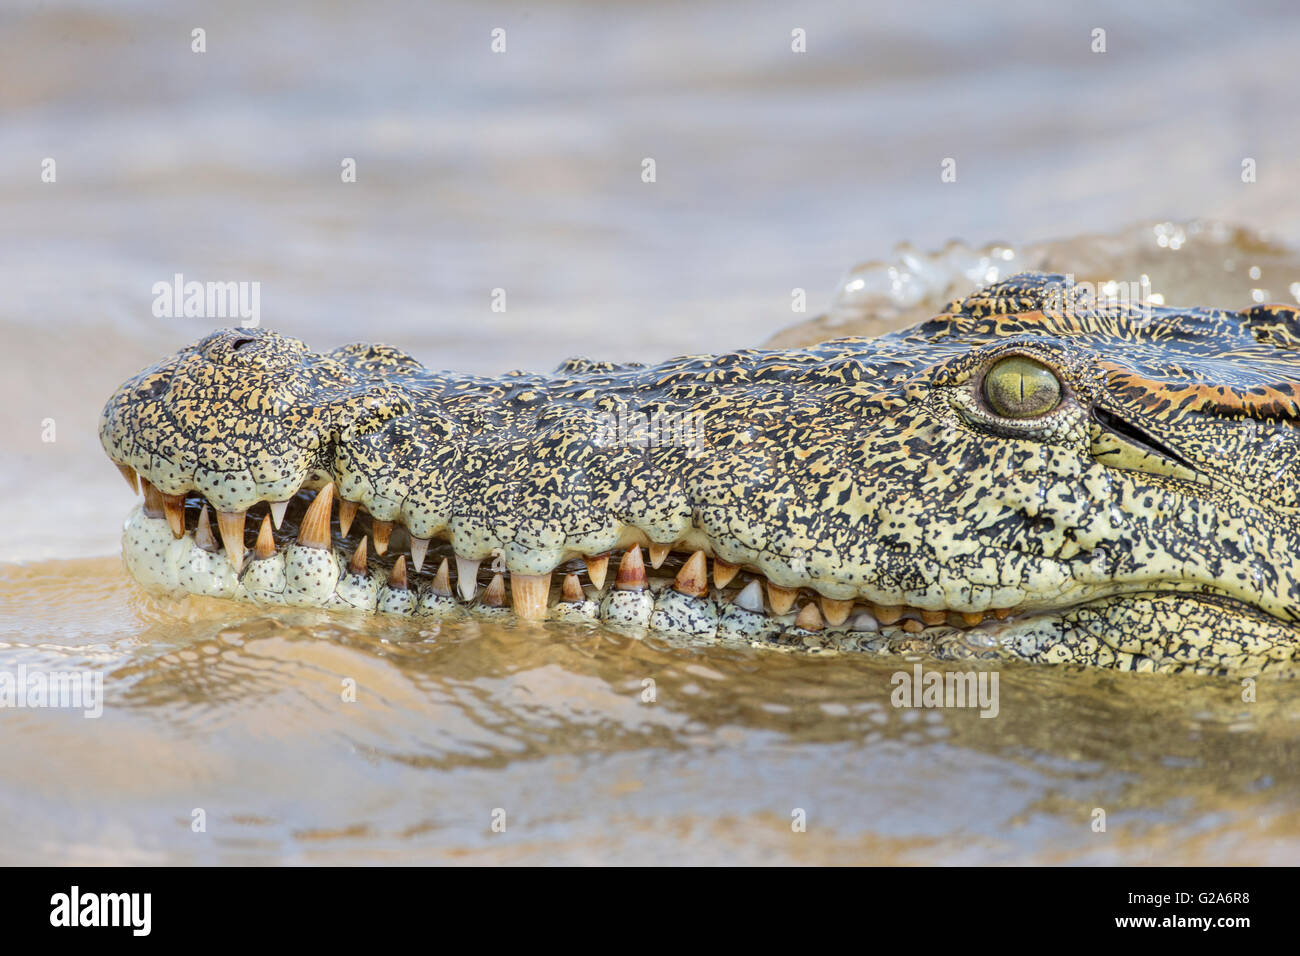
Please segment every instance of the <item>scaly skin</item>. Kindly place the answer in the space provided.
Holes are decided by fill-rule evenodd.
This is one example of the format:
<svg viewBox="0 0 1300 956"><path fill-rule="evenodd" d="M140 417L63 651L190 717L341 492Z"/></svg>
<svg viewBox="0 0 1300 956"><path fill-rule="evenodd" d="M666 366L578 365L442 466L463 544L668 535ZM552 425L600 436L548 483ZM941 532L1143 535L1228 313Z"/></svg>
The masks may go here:
<svg viewBox="0 0 1300 956"><path fill-rule="evenodd" d="M105 451L167 495L200 495L234 521L222 555L211 533L173 538L156 505L135 512L124 538L129 568L150 586L283 604L434 614L465 613L448 593L448 575L385 573L374 562L391 521L417 540L444 539L465 562L493 559L510 575L520 615L598 619L709 638L740 638L800 646L879 649L918 640L935 649L1137 669L1225 672L1293 671L1300 656L1300 312L1292 308L1100 310L1049 295L1061 278L1028 274L986 289L919 326L874 339L841 339L805 349L682 357L651 366L570 360L552 375L509 373L496 379L430 371L397 349L353 344L321 356L295 340L264 330L219 331L129 380L108 402L99 425ZM271 548L241 555L243 512L329 483L373 520L368 570L350 575L345 536ZM743 569L723 590L700 581L700 561L682 567L677 586L640 587L635 556L624 561L628 587L578 590L546 612L549 573L577 560L636 545L718 558L717 579ZM1059 388L1060 400L1023 417L994 409L996 382L1013 382L1012 397L1038 394L1007 370L1027 367ZM701 427L646 443L608 427L632 411ZM737 604L735 590L759 575L772 584L766 608L754 587ZM493 614L503 605L500 582L473 605ZM476 593L476 566L463 563L462 589Z"/></svg>

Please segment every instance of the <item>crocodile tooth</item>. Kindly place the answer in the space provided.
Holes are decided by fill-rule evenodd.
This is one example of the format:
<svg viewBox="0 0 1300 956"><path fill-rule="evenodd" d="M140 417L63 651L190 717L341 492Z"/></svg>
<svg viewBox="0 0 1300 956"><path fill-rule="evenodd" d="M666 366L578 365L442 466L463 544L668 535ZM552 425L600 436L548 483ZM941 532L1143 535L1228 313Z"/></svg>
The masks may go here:
<svg viewBox="0 0 1300 956"><path fill-rule="evenodd" d="M516 616L525 620L540 620L546 616L550 588L551 572L541 574L529 574L511 573L510 580L512 603Z"/></svg>
<svg viewBox="0 0 1300 956"><path fill-rule="evenodd" d="M388 588L395 590L408 590L408 583L405 560L405 555L398 557L391 570L388 581Z"/></svg>
<svg viewBox="0 0 1300 956"><path fill-rule="evenodd" d="M451 590L449 564L448 559L444 557L439 566L432 583L432 589L434 593L443 596L451 596Z"/></svg>
<svg viewBox="0 0 1300 956"><path fill-rule="evenodd" d="M372 522L371 534L375 544L375 549L377 554L382 555L386 552L389 542L393 527L392 522L375 519Z"/></svg>
<svg viewBox="0 0 1300 956"><path fill-rule="evenodd" d="M733 603L742 609L756 613L763 613L764 609L762 589L758 579L753 579L735 598Z"/></svg>
<svg viewBox="0 0 1300 956"><path fill-rule="evenodd" d="M457 586L462 598L467 602L473 599L477 591L477 576L481 561L473 561L456 555L458 581Z"/></svg>
<svg viewBox="0 0 1300 956"><path fill-rule="evenodd" d="M1006 620L1011 614L1013 609L1009 608L997 608L992 611L997 620Z"/></svg>
<svg viewBox="0 0 1300 956"><path fill-rule="evenodd" d="M909 633L919 633L925 629L925 624L920 620L913 618L905 618L902 622L902 629Z"/></svg>
<svg viewBox="0 0 1300 956"><path fill-rule="evenodd" d="M298 544L308 548L325 549L330 548L331 538L330 520L334 488L333 483L328 483L320 490L305 512L299 527Z"/></svg>
<svg viewBox="0 0 1300 956"><path fill-rule="evenodd" d="M115 463L117 468L127 482L129 486L135 494L139 494L138 477L134 469L129 466Z"/></svg>
<svg viewBox="0 0 1300 956"><path fill-rule="evenodd" d="M410 549L413 565L416 572L420 572L430 543L430 539L410 536Z"/></svg>
<svg viewBox="0 0 1300 956"><path fill-rule="evenodd" d="M928 626L943 624L947 622L947 612L944 610L935 610L919 609L921 621Z"/></svg>
<svg viewBox="0 0 1300 956"><path fill-rule="evenodd" d="M739 570L739 565L731 564L715 557L713 563L713 574L715 586L720 589L726 587L735 577Z"/></svg>
<svg viewBox="0 0 1300 956"><path fill-rule="evenodd" d="M276 553L276 549L272 529L270 516L263 516L254 548L254 559L263 560L271 557Z"/></svg>
<svg viewBox="0 0 1300 956"><path fill-rule="evenodd" d="M581 584L577 575L570 573L565 576L562 586L561 602L566 603L580 603L586 599Z"/></svg>
<svg viewBox="0 0 1300 956"><path fill-rule="evenodd" d="M963 622L968 626L972 627L981 623L985 616L983 612L961 612L960 616Z"/></svg>
<svg viewBox="0 0 1300 956"><path fill-rule="evenodd" d="M854 606L854 600L835 600L824 596L820 598L821 609L827 622L832 626L838 626L848 620Z"/></svg>
<svg viewBox="0 0 1300 956"><path fill-rule="evenodd" d="M217 517L218 529L232 566L237 572L242 564L245 549L244 542L244 532L246 516L246 512L233 512L217 511Z"/></svg>
<svg viewBox="0 0 1300 956"><path fill-rule="evenodd" d="M151 483L142 478L144 497L143 513L148 517L158 519L165 517L162 493Z"/></svg>
<svg viewBox="0 0 1300 956"><path fill-rule="evenodd" d="M879 623L870 611L864 609L855 614L852 618L849 624L851 630L876 632L879 628Z"/></svg>
<svg viewBox="0 0 1300 956"><path fill-rule="evenodd" d="M341 535L345 537L348 535L351 525L355 517L358 507L358 503L342 499L340 499L339 508L339 523Z"/></svg>
<svg viewBox="0 0 1300 956"><path fill-rule="evenodd" d="M871 611L878 622L882 625L891 625L896 623L903 617L903 608L900 606L888 606L871 603L869 606Z"/></svg>
<svg viewBox="0 0 1300 956"><path fill-rule="evenodd" d="M799 612L794 623L796 627L811 631L820 631L823 627L823 620L822 615L818 608L817 602L811 600Z"/></svg>
<svg viewBox="0 0 1300 956"><path fill-rule="evenodd" d="M349 573L356 575L365 575L367 568L367 561L368 539L363 536L355 550L349 565Z"/></svg>
<svg viewBox="0 0 1300 956"><path fill-rule="evenodd" d="M210 524L207 504L201 504L200 514L195 534L195 542L198 547L208 552L215 553L219 552L219 546Z"/></svg>
<svg viewBox="0 0 1300 956"><path fill-rule="evenodd" d="M600 555L584 557L589 579L598 592L603 589L607 574L610 555L608 551Z"/></svg>
<svg viewBox="0 0 1300 956"><path fill-rule="evenodd" d="M686 596L700 598L708 594L707 569L707 561L703 550L697 550L683 565L676 576L673 587L678 592Z"/></svg>
<svg viewBox="0 0 1300 956"><path fill-rule="evenodd" d="M184 536L185 530L185 518L184 513L185 495L172 495L163 493L162 498L165 515L174 537L178 539Z"/></svg>
<svg viewBox="0 0 1300 956"><path fill-rule="evenodd" d="M290 501L286 500L284 501L269 502L269 512L275 529L279 529L283 522Z"/></svg>
<svg viewBox="0 0 1300 956"><path fill-rule="evenodd" d="M650 543L648 548L649 552L651 567L656 570L661 566L671 550L671 544L662 544Z"/></svg>
<svg viewBox="0 0 1300 956"><path fill-rule="evenodd" d="M626 551L618 567L615 584L615 588L619 590L642 590L648 585L644 564L639 545L634 545L630 550Z"/></svg>
<svg viewBox="0 0 1300 956"><path fill-rule="evenodd" d="M774 616L781 616L791 611L799 590L785 588L768 581L767 586L768 600L772 607Z"/></svg>
<svg viewBox="0 0 1300 956"><path fill-rule="evenodd" d="M493 577L482 596L481 603L489 607L504 607L505 595L505 588L503 576L498 571Z"/></svg>

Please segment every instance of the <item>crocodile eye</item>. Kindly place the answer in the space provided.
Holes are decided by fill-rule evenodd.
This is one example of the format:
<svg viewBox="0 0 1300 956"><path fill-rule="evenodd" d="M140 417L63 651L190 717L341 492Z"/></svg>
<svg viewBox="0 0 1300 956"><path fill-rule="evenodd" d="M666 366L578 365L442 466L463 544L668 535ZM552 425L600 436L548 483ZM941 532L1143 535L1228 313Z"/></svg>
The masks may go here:
<svg viewBox="0 0 1300 956"><path fill-rule="evenodd" d="M984 395L992 409L998 414L1008 418L1023 419L1041 416L1055 409L1061 401L1062 387L1054 372L1042 363L1024 356L1012 356L999 361L990 368L983 381Z"/></svg>

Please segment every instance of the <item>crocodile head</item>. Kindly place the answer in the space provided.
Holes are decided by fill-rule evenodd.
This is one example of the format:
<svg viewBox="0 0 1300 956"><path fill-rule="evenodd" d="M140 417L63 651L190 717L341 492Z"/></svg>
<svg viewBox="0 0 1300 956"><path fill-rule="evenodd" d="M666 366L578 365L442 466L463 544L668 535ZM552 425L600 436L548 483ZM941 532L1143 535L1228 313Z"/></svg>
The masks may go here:
<svg viewBox="0 0 1300 956"><path fill-rule="evenodd" d="M492 378L429 371L397 349L353 344L322 355L270 330L221 330L132 378L108 401L99 426L104 450L145 493L123 535L132 574L150 587L278 604L419 614L505 613L507 577L517 616L588 618L700 636L880 650L909 646L1136 669L1252 672L1295 669L1300 640L1300 312L1264 305L1238 312L1198 309L1100 309L1061 297L1059 276L1023 275L991 287L918 326L874 339L841 339L794 351L749 350L642 365L568 361L551 375L514 373ZM647 582L646 562L668 576ZM619 574L606 581L611 552Z"/></svg>

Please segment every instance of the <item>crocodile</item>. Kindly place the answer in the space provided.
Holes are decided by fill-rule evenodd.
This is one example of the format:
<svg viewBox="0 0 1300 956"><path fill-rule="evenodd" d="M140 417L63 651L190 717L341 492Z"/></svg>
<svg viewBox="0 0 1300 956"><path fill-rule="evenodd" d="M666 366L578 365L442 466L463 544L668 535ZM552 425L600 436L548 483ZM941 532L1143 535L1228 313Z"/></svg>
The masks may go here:
<svg viewBox="0 0 1300 956"><path fill-rule="evenodd" d="M569 359L550 375L513 371L494 378L430 370L395 347L353 343L322 354L285 335L261 328L219 330L131 378L108 400L99 424L102 446L140 496L122 534L128 572L148 589L282 606L416 617L510 616L514 621L584 621L698 642L742 643L818 652L918 653L1150 671L1220 674L1295 673L1300 647L1300 310L1260 304L1238 311L1096 302L1058 275L1026 273L989 285L916 326L873 338L841 338L798 349L750 349L643 364Z"/></svg>

